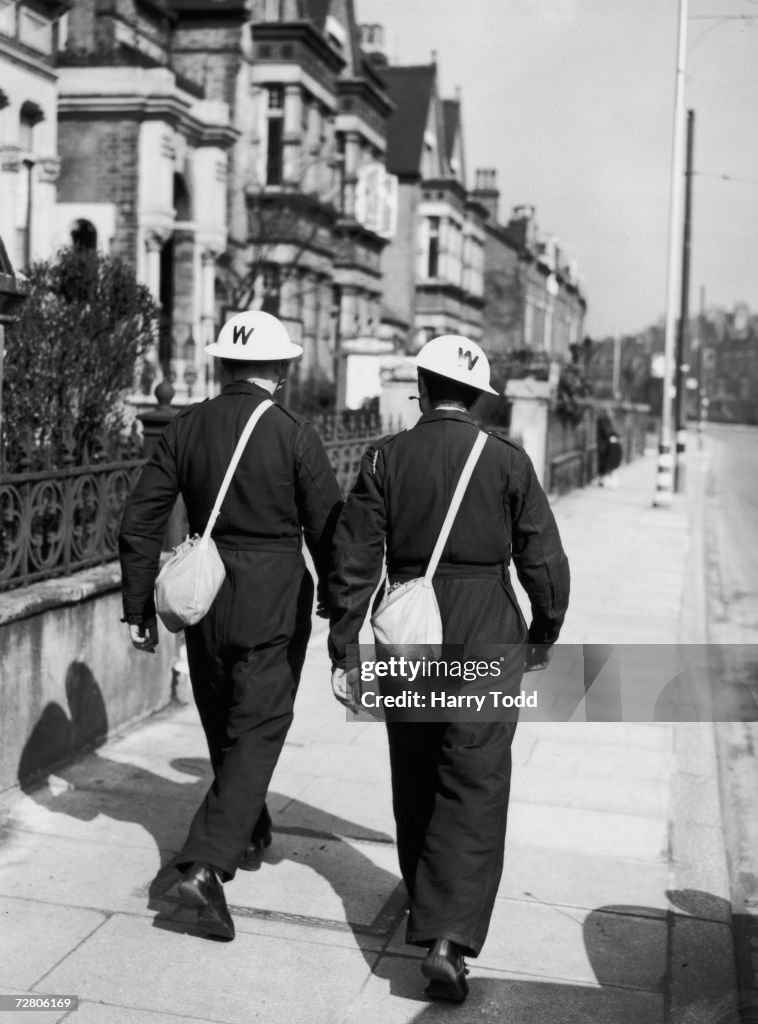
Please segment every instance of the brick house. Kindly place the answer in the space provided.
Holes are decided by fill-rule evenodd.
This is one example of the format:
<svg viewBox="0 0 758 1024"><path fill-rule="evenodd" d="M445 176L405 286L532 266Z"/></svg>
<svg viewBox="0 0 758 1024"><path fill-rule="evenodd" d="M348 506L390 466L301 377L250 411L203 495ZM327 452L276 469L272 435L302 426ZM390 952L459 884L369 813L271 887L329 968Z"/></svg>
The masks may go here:
<svg viewBox="0 0 758 1024"><path fill-rule="evenodd" d="M227 158L237 135L230 122L228 104L208 98L201 74L181 75L171 61L171 49L179 15L161 0L118 0L106 6L89 0L78 0L68 16L67 37L59 58L59 95L58 118L61 171L58 188L58 221L63 240L77 230L85 243L126 259L161 303L161 328L155 352L142 369L142 400L150 401L153 382L162 373L174 382L177 403L208 394L213 388L212 367L202 348L216 333L214 287L217 259L227 246Z"/></svg>
<svg viewBox="0 0 758 1024"><path fill-rule="evenodd" d="M18 269L28 269L32 263L49 257L55 247L55 216L56 184L60 165L56 114L57 96L57 73L54 65L59 42L59 22L69 6L56 0L0 0L0 235L4 238L11 263Z"/></svg>

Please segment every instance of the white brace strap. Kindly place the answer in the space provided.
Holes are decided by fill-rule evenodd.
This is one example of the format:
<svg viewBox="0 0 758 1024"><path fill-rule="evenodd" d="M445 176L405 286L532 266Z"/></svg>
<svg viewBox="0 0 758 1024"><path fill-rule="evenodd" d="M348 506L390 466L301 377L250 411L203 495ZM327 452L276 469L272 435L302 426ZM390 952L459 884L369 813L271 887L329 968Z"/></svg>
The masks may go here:
<svg viewBox="0 0 758 1024"><path fill-rule="evenodd" d="M437 567L461 503L477 462L487 440L488 435L480 430L472 449L463 468L454 493L424 577L425 583L430 584Z"/></svg>

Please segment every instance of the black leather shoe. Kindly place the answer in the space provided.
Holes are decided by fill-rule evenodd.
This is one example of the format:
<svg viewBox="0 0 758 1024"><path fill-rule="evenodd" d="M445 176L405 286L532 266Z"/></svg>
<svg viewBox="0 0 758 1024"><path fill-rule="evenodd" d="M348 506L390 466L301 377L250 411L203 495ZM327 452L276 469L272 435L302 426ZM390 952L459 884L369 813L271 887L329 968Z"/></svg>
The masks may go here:
<svg viewBox="0 0 758 1024"><path fill-rule="evenodd" d="M265 803L252 833L251 838L240 861L239 868L243 870L257 870L260 866L262 856L264 852L272 844L272 821Z"/></svg>
<svg viewBox="0 0 758 1024"><path fill-rule="evenodd" d="M253 837L247 847L239 864L239 869L244 870L256 870L260 865L263 852L272 844L272 836L270 831L262 836Z"/></svg>
<svg viewBox="0 0 758 1024"><path fill-rule="evenodd" d="M457 1003L463 1003L468 995L469 987L465 976L468 972L459 948L453 941L438 938L430 949L421 967L422 974L431 981L425 992L432 998Z"/></svg>
<svg viewBox="0 0 758 1024"><path fill-rule="evenodd" d="M198 925L210 935L228 940L235 938L235 927L227 906L222 884L214 870L207 864L195 862L185 873L178 886L179 894L184 904L198 910Z"/></svg>

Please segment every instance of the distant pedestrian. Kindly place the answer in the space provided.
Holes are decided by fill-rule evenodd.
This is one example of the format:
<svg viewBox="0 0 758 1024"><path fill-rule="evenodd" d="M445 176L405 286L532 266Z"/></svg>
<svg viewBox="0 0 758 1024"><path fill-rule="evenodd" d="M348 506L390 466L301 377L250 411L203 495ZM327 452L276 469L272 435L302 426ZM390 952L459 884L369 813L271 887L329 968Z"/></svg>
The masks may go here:
<svg viewBox="0 0 758 1024"><path fill-rule="evenodd" d="M303 534L319 576L319 597L324 601L332 527L341 503L337 483L322 442L313 427L301 417L276 404L263 414L240 460L212 535L226 570L226 579L207 617L185 631L189 673L214 772L214 781L196 815L176 865L185 871L178 890L183 901L199 910L199 923L208 933L231 940L234 930L221 883L232 879L241 861L271 842L271 821L264 803L268 786L293 717L293 707L311 628L313 585L302 555ZM278 319L256 310L233 316L206 351L220 359L224 386L220 396L183 410L170 422L127 503L120 534L124 613L135 648L152 652L158 641L153 593L165 526L179 493L185 500L191 535L203 531L239 437L255 408L274 394L285 379L289 361L302 354Z"/></svg>
<svg viewBox="0 0 758 1024"><path fill-rule="evenodd" d="M617 471L621 463L623 451L617 430L608 410L602 409L598 413L596 422L598 485L614 489L618 487L618 475Z"/></svg>
<svg viewBox="0 0 758 1024"><path fill-rule="evenodd" d="M421 968L433 997L462 1003L468 991L464 956L477 957L486 937L502 870L515 720L466 720L451 714L445 721L387 720L399 864L410 900L407 942L429 949ZM357 482L340 516L334 537L334 570L330 579L331 627L329 642L335 696L350 706L354 679L346 673L346 647L355 643L381 573L386 544L387 587L424 575L459 475L479 432L469 412L482 392L493 393L486 355L478 345L463 336L443 336L426 343L416 359L421 417L414 428L383 440L364 454ZM508 691L519 690L526 659L528 668L544 667L563 622L569 595L569 571L552 511L525 450L503 437L491 432L476 465L432 582L442 617L445 645L462 645L468 654L493 644L509 654ZM532 622L528 630L512 588L507 567L511 557L531 602Z"/></svg>

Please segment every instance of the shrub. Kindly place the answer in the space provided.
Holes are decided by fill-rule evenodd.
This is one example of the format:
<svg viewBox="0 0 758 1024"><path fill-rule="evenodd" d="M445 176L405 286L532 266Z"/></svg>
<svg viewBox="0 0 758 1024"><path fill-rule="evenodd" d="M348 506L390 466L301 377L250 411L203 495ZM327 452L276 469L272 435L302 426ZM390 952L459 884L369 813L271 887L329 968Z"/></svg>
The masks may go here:
<svg viewBox="0 0 758 1024"><path fill-rule="evenodd" d="M556 411L559 417L569 423L576 425L582 420L586 401L593 395L592 387L582 367L575 362L562 366L558 381L556 397Z"/></svg>
<svg viewBox="0 0 758 1024"><path fill-rule="evenodd" d="M3 426L7 470L16 470L23 451L24 434L30 430L34 443L58 466L71 457L78 462L106 438L118 435L124 427L124 395L134 387L138 364L155 341L158 310L147 287L137 282L132 269L120 261L88 250L66 248L52 261L34 265L30 275L30 295L21 307L18 319L6 332L3 392Z"/></svg>

